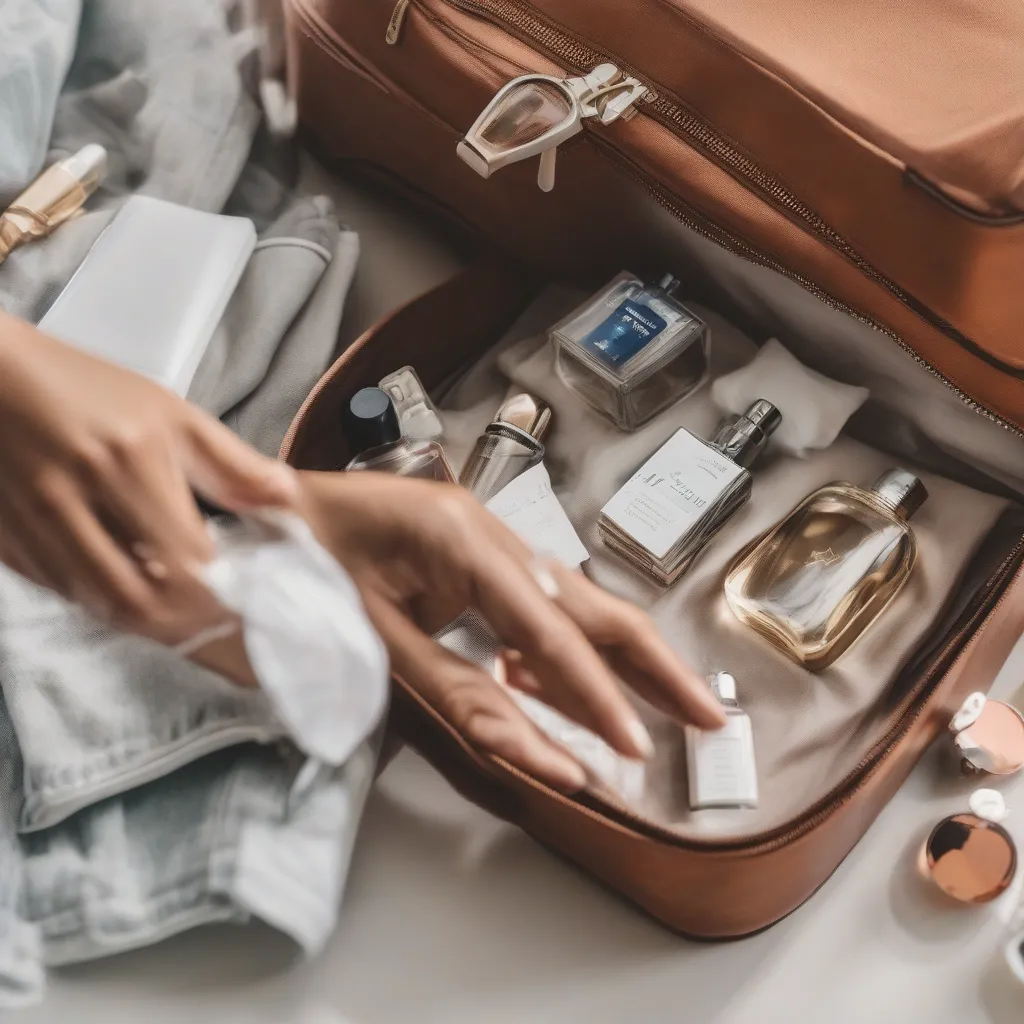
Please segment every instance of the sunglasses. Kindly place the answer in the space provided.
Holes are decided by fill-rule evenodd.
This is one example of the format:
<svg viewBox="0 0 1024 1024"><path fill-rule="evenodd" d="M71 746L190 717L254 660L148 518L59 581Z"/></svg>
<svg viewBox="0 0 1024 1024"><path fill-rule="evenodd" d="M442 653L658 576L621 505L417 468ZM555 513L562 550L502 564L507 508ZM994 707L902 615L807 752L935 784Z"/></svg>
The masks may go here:
<svg viewBox="0 0 1024 1024"><path fill-rule="evenodd" d="M626 75L609 62L598 66L586 76L562 79L544 74L528 74L515 79L501 89L477 119L457 148L458 156L484 178L506 165L539 156L538 186L546 193L554 187L557 147L583 130L583 120L594 118L602 124L609 124L621 118L629 118L634 112L633 105L648 91L639 81Z"/></svg>
<svg viewBox="0 0 1024 1024"><path fill-rule="evenodd" d="M987 903L1002 894L1011 884L1017 867L1017 849L1012 837L1002 824L1009 812L1002 794L992 789L979 789L970 796L969 810L945 818L935 826L922 848L918 863L921 873L954 900L966 904ZM1024 768L1024 717L1010 704L975 693L969 696L950 723L953 740L962 757L962 767L966 774L1012 775Z"/></svg>

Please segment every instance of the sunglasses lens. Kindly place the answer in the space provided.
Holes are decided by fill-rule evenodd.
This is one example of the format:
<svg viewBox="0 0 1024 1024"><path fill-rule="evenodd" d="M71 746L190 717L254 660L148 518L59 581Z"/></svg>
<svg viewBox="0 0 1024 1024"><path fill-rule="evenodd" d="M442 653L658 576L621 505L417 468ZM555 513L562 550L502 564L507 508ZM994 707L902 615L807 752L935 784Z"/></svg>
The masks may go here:
<svg viewBox="0 0 1024 1024"><path fill-rule="evenodd" d="M1024 765L1024 720L1015 708L1001 701L988 699L979 716L966 730L966 735L969 739L965 752L969 760L976 767L997 775L1008 775L1020 770Z"/></svg>
<svg viewBox="0 0 1024 1024"><path fill-rule="evenodd" d="M1011 884L1016 868L1016 853L1013 840L1002 826L968 812L947 817L934 828L923 849L922 866L926 874L947 894L958 901L968 903L984 903L996 898Z"/></svg>
<svg viewBox="0 0 1024 1024"><path fill-rule="evenodd" d="M568 121L572 115L572 107L568 95L553 84L541 81L529 81L509 92L496 103L476 137L477 143L497 154L505 153L534 141L544 134Z"/></svg>

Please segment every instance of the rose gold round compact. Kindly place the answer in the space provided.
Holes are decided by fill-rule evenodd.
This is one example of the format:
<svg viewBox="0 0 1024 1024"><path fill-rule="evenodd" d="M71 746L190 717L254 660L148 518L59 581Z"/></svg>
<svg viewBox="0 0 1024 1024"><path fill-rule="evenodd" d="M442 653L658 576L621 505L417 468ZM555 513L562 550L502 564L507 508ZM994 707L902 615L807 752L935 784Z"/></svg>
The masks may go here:
<svg viewBox="0 0 1024 1024"><path fill-rule="evenodd" d="M936 825L922 848L918 864L921 872L949 896L962 903L979 904L993 900L1008 888L1016 872L1017 858L1014 840L1000 822L1007 816L1005 801L998 791L980 788L970 797L970 811L949 816Z"/></svg>
<svg viewBox="0 0 1024 1024"><path fill-rule="evenodd" d="M955 742L962 754L967 769L999 775L1010 775L1024 768L1024 716L1011 704L989 698L979 692L970 695L949 724Z"/></svg>

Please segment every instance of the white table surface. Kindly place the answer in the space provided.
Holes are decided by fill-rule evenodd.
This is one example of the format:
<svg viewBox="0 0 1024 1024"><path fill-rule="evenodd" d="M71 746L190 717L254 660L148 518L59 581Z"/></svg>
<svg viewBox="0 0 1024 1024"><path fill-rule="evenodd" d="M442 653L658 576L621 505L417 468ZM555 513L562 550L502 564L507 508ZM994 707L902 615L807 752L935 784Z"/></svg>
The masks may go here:
<svg viewBox="0 0 1024 1024"><path fill-rule="evenodd" d="M47 1004L11 1017L15 1024L207 1024L468 1024L674 1022L745 1024L749 1022L999 1024L1024 1021L1024 989L1015 984L998 954L1015 891L988 907L964 909L939 904L913 872L911 861L932 823L963 806L971 785L950 775L948 762L937 748L924 761L840 869L806 905L771 930L737 943L698 944L672 936L581 877L516 831L462 800L423 761L405 752L388 768L369 804L338 931L323 956L312 962L296 961L290 946L267 929L211 928L176 937L158 947L55 973ZM1024 781L1005 787L1024 840ZM1017 684L1024 666L1024 648L1019 648L1000 687Z"/></svg>
<svg viewBox="0 0 1024 1024"><path fill-rule="evenodd" d="M406 751L387 769L369 803L338 931L324 954L313 962L296 961L292 947L267 929L218 927L188 933L150 949L54 973L45 1005L9 1017L16 1024L346 1024L458 1024L676 1022L747 1024L751 1022L995 1024L1024 1021L1024 995L1000 960L1005 926L1021 885L987 908L962 909L939 904L914 874L912 860L932 823L965 806L971 785L957 777L939 748L929 754L840 869L805 906L766 933L735 943L698 944L667 933L545 852L525 836L461 800L425 763ZM364 256L344 329L350 338L390 306L451 274L456 259L407 220L358 188L335 184L313 167L310 179L336 190L345 214L364 236ZM1024 644L1009 661L993 693L1009 694L1024 677ZM1003 786L1017 821L1008 825L1024 841L1024 780Z"/></svg>

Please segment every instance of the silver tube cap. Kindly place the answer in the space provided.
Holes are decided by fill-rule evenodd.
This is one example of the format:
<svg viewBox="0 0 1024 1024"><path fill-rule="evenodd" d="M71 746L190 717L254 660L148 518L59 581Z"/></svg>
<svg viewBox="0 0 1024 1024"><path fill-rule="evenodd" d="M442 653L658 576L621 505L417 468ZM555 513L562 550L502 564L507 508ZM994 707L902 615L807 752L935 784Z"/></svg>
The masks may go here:
<svg viewBox="0 0 1024 1024"><path fill-rule="evenodd" d="M903 520L910 519L928 498L928 492L920 479L910 472L901 468L893 468L882 474L873 484L872 490L878 499L896 515Z"/></svg>
<svg viewBox="0 0 1024 1024"><path fill-rule="evenodd" d="M769 438L782 421L782 414L776 406L764 399L759 399L750 405L742 416L733 417L723 422L710 442L732 461L744 468L749 468L767 444Z"/></svg>

